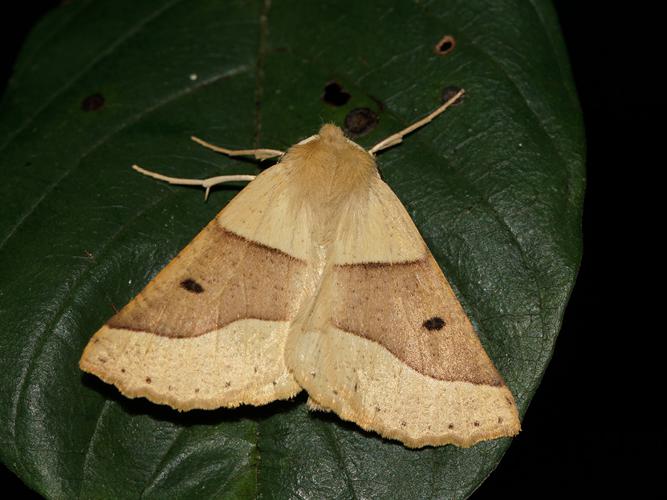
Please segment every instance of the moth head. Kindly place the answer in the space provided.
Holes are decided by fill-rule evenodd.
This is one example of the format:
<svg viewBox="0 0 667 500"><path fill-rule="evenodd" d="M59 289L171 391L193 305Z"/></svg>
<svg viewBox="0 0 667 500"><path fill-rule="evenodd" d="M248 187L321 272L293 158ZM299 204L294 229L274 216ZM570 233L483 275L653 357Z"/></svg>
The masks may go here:
<svg viewBox="0 0 667 500"><path fill-rule="evenodd" d="M353 141L347 138L341 128L334 124L329 123L322 126L317 134L308 137L297 143L297 146L305 145L314 141L318 141L320 146L324 148L331 148L335 149L344 148L351 146L355 148L359 151L368 154L368 152L362 147Z"/></svg>
<svg viewBox="0 0 667 500"><path fill-rule="evenodd" d="M343 141L346 139L342 129L334 124L329 123L323 125L320 129L318 134L321 140L330 143L335 144Z"/></svg>

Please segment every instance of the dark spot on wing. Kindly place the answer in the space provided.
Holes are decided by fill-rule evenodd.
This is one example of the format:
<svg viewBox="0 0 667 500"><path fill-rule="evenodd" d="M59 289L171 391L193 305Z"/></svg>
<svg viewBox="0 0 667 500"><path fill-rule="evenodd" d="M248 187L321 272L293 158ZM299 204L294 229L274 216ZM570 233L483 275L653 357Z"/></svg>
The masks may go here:
<svg viewBox="0 0 667 500"><path fill-rule="evenodd" d="M435 316L428 319L424 321L425 322L421 325L429 331L440 330L445 326L445 321L441 317Z"/></svg>
<svg viewBox="0 0 667 500"><path fill-rule="evenodd" d="M146 377L145 381L148 383L151 383L152 381L153 380L149 377Z"/></svg>
<svg viewBox="0 0 667 500"><path fill-rule="evenodd" d="M191 278L188 278L180 282L180 286L186 290L190 292L198 294L204 292L204 289L198 282Z"/></svg>

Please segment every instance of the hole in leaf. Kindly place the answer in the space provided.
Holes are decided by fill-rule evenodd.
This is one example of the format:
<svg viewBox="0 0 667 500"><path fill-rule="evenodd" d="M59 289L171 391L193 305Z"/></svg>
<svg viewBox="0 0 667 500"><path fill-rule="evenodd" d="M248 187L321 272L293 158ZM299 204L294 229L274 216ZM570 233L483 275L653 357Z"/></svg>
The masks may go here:
<svg viewBox="0 0 667 500"><path fill-rule="evenodd" d="M447 55L453 51L456 45L456 41L454 37L450 35L446 35L434 46L434 52L438 55L443 56Z"/></svg>
<svg viewBox="0 0 667 500"><path fill-rule="evenodd" d="M338 107L345 105L349 101L351 97L349 93L345 91L341 85L334 81L332 81L327 83L324 89L324 92L322 96L322 100L328 104Z"/></svg>

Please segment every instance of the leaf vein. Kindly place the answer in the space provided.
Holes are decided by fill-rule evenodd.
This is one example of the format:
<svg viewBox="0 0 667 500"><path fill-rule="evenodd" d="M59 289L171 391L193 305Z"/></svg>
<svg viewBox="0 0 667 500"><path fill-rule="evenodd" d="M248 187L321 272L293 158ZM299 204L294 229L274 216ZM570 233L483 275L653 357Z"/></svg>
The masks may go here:
<svg viewBox="0 0 667 500"><path fill-rule="evenodd" d="M54 30L45 37L42 41L21 64L21 68L19 71L15 71L12 77L13 82L16 83L27 70L32 69L34 60L40 53L43 47L50 45L53 40L65 30L75 20L93 3L92 0L87 0L79 5L77 5L78 10L71 13L69 17L65 18Z"/></svg>
<svg viewBox="0 0 667 500"><path fill-rule="evenodd" d="M145 498L150 490L155 487L162 475L164 466L171 451L179 440L185 428L186 427L177 427L176 432L170 444L157 464L146 485L138 497Z"/></svg>
<svg viewBox="0 0 667 500"><path fill-rule="evenodd" d="M259 147L262 124L262 104L264 89L263 90L264 80L264 68L267 51L268 25L268 16L271 5L271 0L263 0L259 18L259 30L258 49L256 61L255 106L255 122L254 141L255 147Z"/></svg>
<svg viewBox="0 0 667 500"><path fill-rule="evenodd" d="M102 420L105 414L109 409L112 401L106 398L97 416L93 430L90 438L82 461L81 474L81 479L79 482L79 493L78 497L81 498L81 494L83 489L85 473L90 459L91 458L95 440L97 436Z"/></svg>
<svg viewBox="0 0 667 500"><path fill-rule="evenodd" d="M331 448L340 464L345 480L346 484L350 490L351 498L355 499L359 498L353 485L352 479L346 466L343 452L334 433L334 425L322 420L318 420L325 430L331 444Z"/></svg>
<svg viewBox="0 0 667 500"><path fill-rule="evenodd" d="M16 129L0 147L0 152L3 152L10 143L24 131L29 127L31 123L49 107L59 97L108 56L112 54L118 47L138 33L148 24L159 17L170 8L183 0L174 0L155 11L150 15L144 18L124 33L104 51L102 52L80 71L57 90L31 115Z"/></svg>
<svg viewBox="0 0 667 500"><path fill-rule="evenodd" d="M48 332L52 331L65 313L68 305L72 302L74 292L79 288L80 282L89 272L95 264L91 262L82 269L72 285L71 289L64 297L53 318L40 334L35 335L35 341L27 348L31 351L28 360L17 381L9 421L9 427L12 437L17 460L23 467L17 436L17 425L20 414L20 404L25 398L29 378L36 365L34 361L42 352L49 336ZM173 193L173 189L169 188L168 195L163 195L154 202L145 207L123 224L119 228L106 242L100 251L100 255L104 254L112 243L128 228L130 224L151 209L158 205Z"/></svg>
<svg viewBox="0 0 667 500"><path fill-rule="evenodd" d="M243 65L213 76L200 82L193 86L187 87L164 98L133 116L128 120L122 123L95 143L75 162L74 166L67 170L44 190L42 194L17 221L0 243L0 251L4 248L7 243L27 218L34 213L41 203L68 177L82 164L83 160L89 156L94 151L103 145L111 138L126 128L136 123L149 114L155 111L161 107L179 98L189 94L200 88L218 81L235 76L242 73L246 70L246 66Z"/></svg>

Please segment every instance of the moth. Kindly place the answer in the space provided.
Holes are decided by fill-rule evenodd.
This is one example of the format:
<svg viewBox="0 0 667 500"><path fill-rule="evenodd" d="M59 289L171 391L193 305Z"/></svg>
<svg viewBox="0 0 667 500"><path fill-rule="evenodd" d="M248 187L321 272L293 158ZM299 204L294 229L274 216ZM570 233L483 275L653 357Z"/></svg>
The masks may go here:
<svg viewBox="0 0 667 500"><path fill-rule="evenodd" d="M405 135L431 121L463 95L462 90L434 112L367 151L347 138L339 127L326 123L318 133L296 144L286 152L271 149L229 150L194 139L212 149L230 155L253 155L258 158L280 157L280 161L256 176L226 176L203 180L176 179L135 167L143 173L176 184L198 184L206 188L232 180L253 180L130 302L94 334L80 359L80 368L117 387L126 397L143 397L182 411L266 404L307 390L309 408L336 412L339 417L411 447L452 444L467 447L483 440L515 435L521 427L513 395L488 356L462 306L403 205L379 174L374 154L401 142Z"/></svg>

